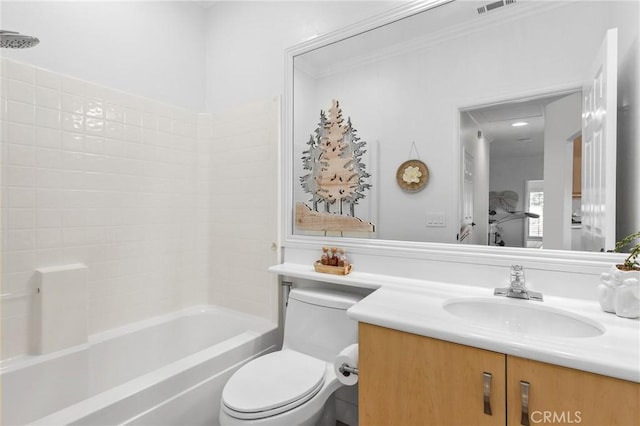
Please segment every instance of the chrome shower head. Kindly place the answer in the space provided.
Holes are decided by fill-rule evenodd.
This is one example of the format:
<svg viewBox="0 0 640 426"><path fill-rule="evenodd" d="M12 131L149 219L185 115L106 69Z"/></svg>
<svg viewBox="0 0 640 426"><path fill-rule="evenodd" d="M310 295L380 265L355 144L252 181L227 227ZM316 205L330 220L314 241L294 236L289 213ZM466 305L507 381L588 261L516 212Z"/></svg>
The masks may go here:
<svg viewBox="0 0 640 426"><path fill-rule="evenodd" d="M20 33L12 31L0 30L0 48L7 48L20 49L33 47L39 43L39 39L35 37L26 35L21 35Z"/></svg>

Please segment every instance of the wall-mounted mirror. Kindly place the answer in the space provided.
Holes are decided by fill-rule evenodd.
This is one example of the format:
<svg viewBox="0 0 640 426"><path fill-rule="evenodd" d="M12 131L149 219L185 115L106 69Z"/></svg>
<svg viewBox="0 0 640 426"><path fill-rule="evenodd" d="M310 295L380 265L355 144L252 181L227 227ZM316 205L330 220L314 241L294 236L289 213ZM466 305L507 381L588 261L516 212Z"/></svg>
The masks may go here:
<svg viewBox="0 0 640 426"><path fill-rule="evenodd" d="M640 212L636 166L623 152L637 152L638 134L639 3L635 1L435 1L404 9L371 27L362 26L290 49L291 66L288 76L286 150L288 235L342 236L399 241L598 251L611 248L616 237L635 230ZM302 159L319 124L321 111L327 112L333 99L339 99L345 121L349 117L367 151L361 159L369 171L371 190L354 206L353 215L376 226L366 232L310 231L296 227L295 205L312 205L312 197L303 188L299 179L306 174ZM420 192L406 192L396 181L398 166L415 157L429 168L429 181ZM583 120L588 113L599 120L604 115L615 120L594 130L598 143L592 144L594 124ZM606 112L601 111L595 96L606 90L616 96ZM599 170L579 170L585 155L601 165ZM592 235L608 231L605 239L583 243L586 227ZM598 81L599 64L604 63L614 80ZM613 150L606 151L599 138L606 133ZM634 193L621 197L621 184ZM609 58L602 59L602 46L609 47ZM592 195L583 193L586 184Z"/></svg>

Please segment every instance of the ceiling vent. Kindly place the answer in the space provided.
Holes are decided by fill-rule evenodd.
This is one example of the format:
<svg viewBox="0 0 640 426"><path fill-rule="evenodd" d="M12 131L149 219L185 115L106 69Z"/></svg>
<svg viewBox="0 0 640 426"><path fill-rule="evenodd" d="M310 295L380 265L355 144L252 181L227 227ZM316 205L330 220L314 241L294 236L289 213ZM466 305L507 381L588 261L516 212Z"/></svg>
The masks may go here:
<svg viewBox="0 0 640 426"><path fill-rule="evenodd" d="M501 7L515 3L516 0L500 0L488 4L484 6L477 8L478 14L483 14Z"/></svg>

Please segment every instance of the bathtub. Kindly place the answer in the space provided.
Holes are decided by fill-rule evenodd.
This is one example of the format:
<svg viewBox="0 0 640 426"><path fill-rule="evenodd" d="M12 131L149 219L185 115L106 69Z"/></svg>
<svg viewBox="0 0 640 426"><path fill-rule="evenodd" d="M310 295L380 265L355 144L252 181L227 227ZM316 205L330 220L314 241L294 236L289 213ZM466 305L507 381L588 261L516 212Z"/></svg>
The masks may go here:
<svg viewBox="0 0 640 426"><path fill-rule="evenodd" d="M125 424L148 425L218 425L219 401L224 384L234 371L249 360L278 348L278 332L276 326L268 321L219 307L205 306L192 308L90 336L88 344L44 355L4 361L0 366L1 402L0 422L3 426L28 424L41 425L108 425Z"/></svg>

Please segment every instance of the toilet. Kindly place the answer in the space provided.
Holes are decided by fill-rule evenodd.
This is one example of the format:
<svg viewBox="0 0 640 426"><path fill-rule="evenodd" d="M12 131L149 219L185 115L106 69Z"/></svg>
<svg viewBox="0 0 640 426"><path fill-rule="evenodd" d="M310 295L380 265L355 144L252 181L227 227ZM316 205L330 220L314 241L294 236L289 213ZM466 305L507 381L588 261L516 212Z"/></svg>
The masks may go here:
<svg viewBox="0 0 640 426"><path fill-rule="evenodd" d="M342 386L335 373L333 364L336 357L345 347L357 342L357 323L347 317L346 310L363 298L358 295L326 289L304 288L291 290L286 311L283 346L282 350L265 355L249 362L236 371L223 388L219 418L221 425L336 425L333 393Z"/></svg>

